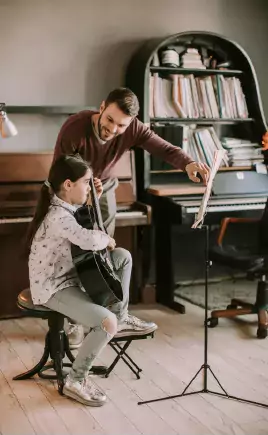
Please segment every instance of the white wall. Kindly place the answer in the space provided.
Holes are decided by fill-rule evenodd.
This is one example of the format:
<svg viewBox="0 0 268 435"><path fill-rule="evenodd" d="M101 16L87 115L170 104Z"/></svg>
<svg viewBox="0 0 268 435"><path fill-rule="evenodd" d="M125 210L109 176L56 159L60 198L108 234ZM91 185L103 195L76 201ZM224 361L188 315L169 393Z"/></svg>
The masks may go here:
<svg viewBox="0 0 268 435"><path fill-rule="evenodd" d="M250 55L256 68L263 96L265 111L268 112L268 100L266 80L268 65L265 48L267 37L267 11L266 0L160 0L95 0L0 0L1 55L0 60L0 100L10 105L99 105L101 101L112 88L124 84L124 74L127 63L136 47L146 39L158 36L166 36L186 30L204 30L213 31L231 38L242 45ZM0 142L1 151L19 151L52 149L63 118L26 115L11 115L19 130L19 136Z"/></svg>

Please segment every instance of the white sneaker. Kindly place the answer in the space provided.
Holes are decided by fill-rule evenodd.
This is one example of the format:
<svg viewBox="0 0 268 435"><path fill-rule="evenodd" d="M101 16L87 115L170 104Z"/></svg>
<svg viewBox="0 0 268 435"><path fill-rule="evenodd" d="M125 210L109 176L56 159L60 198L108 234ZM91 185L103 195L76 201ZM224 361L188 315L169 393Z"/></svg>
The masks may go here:
<svg viewBox="0 0 268 435"><path fill-rule="evenodd" d="M85 378L82 382L74 381L67 375L65 384L63 388L63 394L85 405L92 406L102 406L106 401L106 396L92 381L89 377Z"/></svg>
<svg viewBox="0 0 268 435"><path fill-rule="evenodd" d="M83 325L70 323L69 322L67 331L67 335L69 342L69 346L71 350L76 349L80 347L84 339L84 330Z"/></svg>
<svg viewBox="0 0 268 435"><path fill-rule="evenodd" d="M120 337L128 335L145 335L153 332L158 329L158 326L153 322L147 322L140 319L132 315L128 314L128 315L124 322L118 324L118 328L117 333L114 337Z"/></svg>

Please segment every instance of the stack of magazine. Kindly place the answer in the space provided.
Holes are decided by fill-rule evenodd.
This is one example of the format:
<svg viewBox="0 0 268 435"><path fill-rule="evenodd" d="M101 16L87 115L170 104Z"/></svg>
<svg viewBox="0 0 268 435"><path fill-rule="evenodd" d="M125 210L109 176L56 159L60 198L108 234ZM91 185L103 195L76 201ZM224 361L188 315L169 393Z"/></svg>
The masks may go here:
<svg viewBox="0 0 268 435"><path fill-rule="evenodd" d="M251 166L258 163L262 162L263 158L262 151L258 143L253 143L248 140L241 139L229 137L223 137L222 140L222 145L226 150L228 154L228 158L230 166Z"/></svg>

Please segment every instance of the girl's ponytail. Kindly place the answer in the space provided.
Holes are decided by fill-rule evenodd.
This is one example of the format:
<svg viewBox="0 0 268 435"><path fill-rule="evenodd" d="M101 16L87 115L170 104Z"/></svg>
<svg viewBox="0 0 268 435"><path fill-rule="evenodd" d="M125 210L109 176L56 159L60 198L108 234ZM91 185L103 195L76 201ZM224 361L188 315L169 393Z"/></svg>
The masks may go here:
<svg viewBox="0 0 268 435"><path fill-rule="evenodd" d="M44 219L49 209L51 196L52 194L51 190L50 183L46 180L41 189L40 194L35 213L33 219L30 224L28 231L27 238L27 253L29 254L32 242L35 235L37 231Z"/></svg>

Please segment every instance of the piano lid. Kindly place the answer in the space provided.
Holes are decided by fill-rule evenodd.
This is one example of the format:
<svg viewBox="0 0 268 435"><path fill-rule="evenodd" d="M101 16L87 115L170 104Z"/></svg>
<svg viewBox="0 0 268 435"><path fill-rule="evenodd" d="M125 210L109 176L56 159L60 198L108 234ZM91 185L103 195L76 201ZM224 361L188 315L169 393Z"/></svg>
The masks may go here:
<svg viewBox="0 0 268 435"><path fill-rule="evenodd" d="M252 171L236 171L238 172L217 173L213 182L212 193L218 197L225 196L223 197L243 196L268 195L268 178L267 174L263 174Z"/></svg>
<svg viewBox="0 0 268 435"><path fill-rule="evenodd" d="M53 151L46 151L48 152L28 153L0 153L0 183L9 183L42 182L46 179L52 162L53 156Z"/></svg>
<svg viewBox="0 0 268 435"><path fill-rule="evenodd" d="M254 170L248 170L244 171L227 171L217 173L213 182L212 191L212 196L219 197L230 197L264 196L262 195L268 196L268 175L255 172ZM173 197L177 196L184 197L197 196L202 197L206 187L201 183L194 183L183 177L175 179L170 183L166 182L161 184L153 184L148 188L147 192L158 197Z"/></svg>

